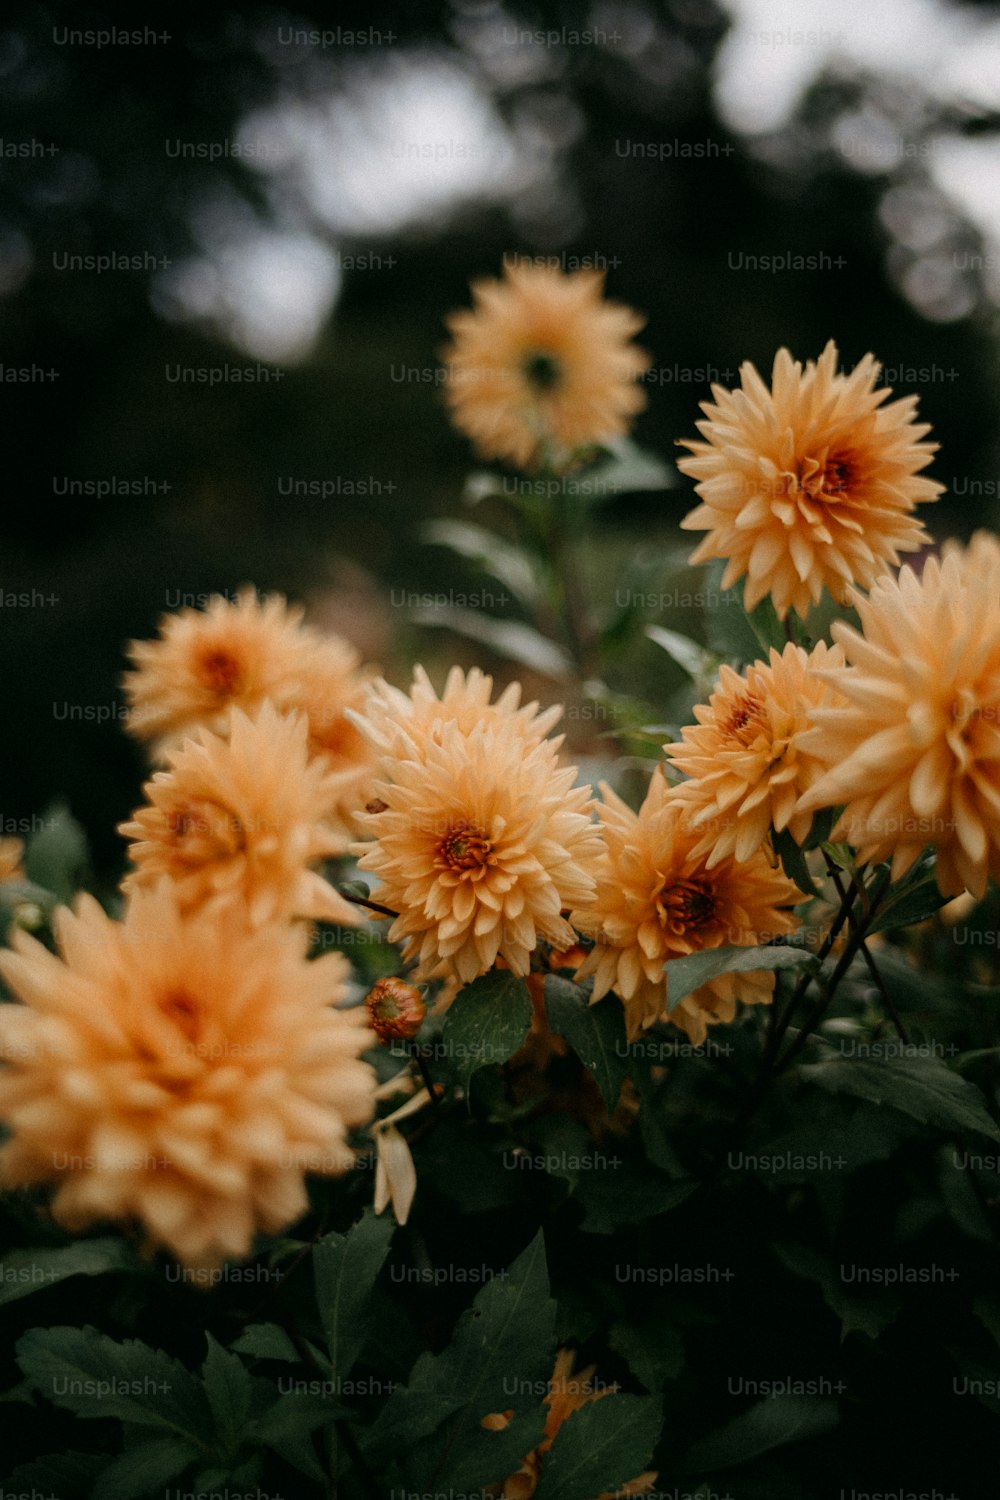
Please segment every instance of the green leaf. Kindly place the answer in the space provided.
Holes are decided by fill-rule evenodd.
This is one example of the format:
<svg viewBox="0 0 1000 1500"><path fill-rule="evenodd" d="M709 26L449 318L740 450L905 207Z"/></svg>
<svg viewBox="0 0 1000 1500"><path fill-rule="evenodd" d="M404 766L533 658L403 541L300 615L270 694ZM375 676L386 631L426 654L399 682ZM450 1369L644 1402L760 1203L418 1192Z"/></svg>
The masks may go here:
<svg viewBox="0 0 1000 1500"><path fill-rule="evenodd" d="M685 1457L684 1468L686 1472L712 1471L744 1463L779 1446L825 1435L838 1424L839 1413L836 1401L823 1397L788 1395L764 1399L714 1433L697 1442Z"/></svg>
<svg viewBox="0 0 1000 1500"><path fill-rule="evenodd" d="M505 494L505 476L495 471L478 470L468 473L461 498L465 504L474 505L485 499L503 498Z"/></svg>
<svg viewBox="0 0 1000 1500"><path fill-rule="evenodd" d="M620 1171L594 1170L580 1174L572 1195L585 1207L585 1216L580 1227L584 1233L612 1234L618 1226L635 1224L674 1210L688 1200L701 1185L696 1181L670 1181L658 1174L626 1164Z"/></svg>
<svg viewBox="0 0 1000 1500"><path fill-rule="evenodd" d="M415 624L437 628L445 628L488 647L498 655L554 679L563 679L573 670L570 658L562 647L523 622L503 620L469 610L453 608L439 610L419 608L408 616Z"/></svg>
<svg viewBox="0 0 1000 1500"><path fill-rule="evenodd" d="M286 1331L277 1324L270 1323L250 1324L231 1347L234 1352L261 1359L270 1359L297 1362L300 1357Z"/></svg>
<svg viewBox="0 0 1000 1500"><path fill-rule="evenodd" d="M554 1441L545 1458L535 1500L575 1500L619 1489L643 1472L656 1444L661 1424L661 1402L649 1397L616 1394L589 1401L571 1414L558 1430Z"/></svg>
<svg viewBox="0 0 1000 1500"><path fill-rule="evenodd" d="M347 1377L361 1353L366 1337L368 1307L375 1283L389 1251L396 1224L390 1217L376 1217L370 1207L346 1235L330 1233L315 1246L313 1258L317 1303L335 1379L342 1380Z"/></svg>
<svg viewBox="0 0 1000 1500"><path fill-rule="evenodd" d="M419 529L421 537L429 543L441 546L475 563L528 605L534 607L539 603L542 593L530 559L524 551L483 527L459 519L439 518L424 523Z"/></svg>
<svg viewBox="0 0 1000 1500"><path fill-rule="evenodd" d="M456 1076L467 1097L472 1076L479 1068L503 1062L523 1044L531 1024L532 1010L530 995L525 982L506 971L493 970L461 988L447 1013L442 1031L443 1054L450 1058Z"/></svg>
<svg viewBox="0 0 1000 1500"><path fill-rule="evenodd" d="M674 1379L680 1374L684 1364L684 1349L681 1336L661 1301L651 1300L640 1326L622 1322L613 1324L608 1335L609 1346L626 1360L633 1375L651 1393L662 1390L665 1381Z"/></svg>
<svg viewBox="0 0 1000 1500"><path fill-rule="evenodd" d="M72 1451L64 1454L51 1454L42 1456L18 1467L6 1480L6 1490L12 1493L29 1492L37 1486L44 1493L58 1496L58 1500L92 1500L92 1484L106 1463L106 1457L99 1454Z"/></svg>
<svg viewBox="0 0 1000 1500"><path fill-rule="evenodd" d="M872 934L882 931L908 927L923 921L935 913L949 899L941 895L935 878L931 876L900 892L886 903L877 913L868 930Z"/></svg>
<svg viewBox="0 0 1000 1500"><path fill-rule="evenodd" d="M1000 1131L986 1110L980 1090L954 1072L939 1058L889 1056L878 1061L845 1057L833 1052L818 1062L800 1067L800 1076L831 1093L846 1093L899 1111L922 1123L948 1130L970 1130L1000 1141Z"/></svg>
<svg viewBox="0 0 1000 1500"><path fill-rule="evenodd" d="M683 999L704 984L722 974L767 971L802 966L814 957L808 950L784 945L764 945L756 947L729 946L703 950L666 962L664 969L667 976L668 1009L672 1011Z"/></svg>
<svg viewBox="0 0 1000 1500"><path fill-rule="evenodd" d="M592 1072L610 1114L616 1107L627 1072L628 1049L623 1008L617 997L610 995L595 1005L589 1004L583 991L571 981L552 975L546 977L544 986L547 1013L552 1030L565 1037L581 1061Z"/></svg>
<svg viewBox="0 0 1000 1500"><path fill-rule="evenodd" d="M406 1387L396 1390L385 1404L365 1443L376 1457L409 1448L447 1423L436 1486L488 1484L510 1473L509 1460L514 1453L515 1465L531 1447L531 1436L545 1429L542 1402L554 1358L556 1305L549 1292L542 1231L505 1272L488 1281L456 1324L450 1344L439 1354L425 1353L417 1360ZM481 1428L483 1416L512 1409L516 1419L501 1433Z"/></svg>
<svg viewBox="0 0 1000 1500"><path fill-rule="evenodd" d="M717 653L741 667L761 658L761 643L742 605L742 588L722 591L720 585L726 564L720 561L710 567L707 573L705 591L707 595L716 594L719 602L715 605L706 603L705 616L705 632L708 643Z"/></svg>
<svg viewBox="0 0 1000 1500"><path fill-rule="evenodd" d="M208 1354L202 1369L206 1395L211 1412L215 1437L225 1455L234 1458L249 1427L253 1403L254 1381L237 1355L225 1349L207 1332Z"/></svg>
<svg viewBox="0 0 1000 1500"><path fill-rule="evenodd" d="M808 834L801 847L808 851L820 846L825 842L829 840L829 836L838 815L838 809L831 807L818 810L815 814Z"/></svg>
<svg viewBox="0 0 1000 1500"><path fill-rule="evenodd" d="M275 1390L276 1401L257 1419L255 1433L260 1442L278 1454L296 1469L311 1478L324 1482L328 1476L319 1462L311 1433L335 1419L339 1410L333 1404L307 1392L280 1393Z"/></svg>
<svg viewBox="0 0 1000 1500"><path fill-rule="evenodd" d="M778 617L770 597L765 597L748 615L751 626L761 645L760 657L765 661L769 661L769 653L772 648L781 653L789 640L784 627ZM739 587L742 594L743 588L742 582Z"/></svg>
<svg viewBox="0 0 1000 1500"><path fill-rule="evenodd" d="M203 1454L195 1445L178 1436L170 1436L143 1444L124 1453L102 1472L94 1487L92 1500L145 1500L146 1496L157 1492L171 1479L178 1477Z"/></svg>
<svg viewBox="0 0 1000 1500"><path fill-rule="evenodd" d="M919 1013L940 1014L954 1011L963 998L960 990L956 983L917 967L901 950L885 945L879 947L875 956L879 972L891 998L902 1013Z"/></svg>
<svg viewBox="0 0 1000 1500"><path fill-rule="evenodd" d="M895 1320L901 1305L901 1298L898 1293L882 1284L877 1285L846 1283L826 1255L810 1247L798 1245L775 1245L775 1252L784 1265L794 1274L815 1283L820 1289L827 1306L840 1322L842 1340L851 1332L860 1332L874 1340Z"/></svg>
<svg viewBox="0 0 1000 1500"><path fill-rule="evenodd" d="M19 1365L43 1397L84 1417L102 1418L115 1417L138 1425L168 1430L200 1442L211 1433L211 1417L202 1384L179 1361L134 1339L119 1344L90 1326L80 1329L62 1326L28 1330L16 1345Z"/></svg>
<svg viewBox="0 0 1000 1500"><path fill-rule="evenodd" d="M672 488L679 482L676 470L658 455L641 448L629 439L621 439L607 445L608 458L591 468L577 481L580 485L589 484L589 490L582 489L583 496L592 493L600 499L623 493L654 492Z"/></svg>
<svg viewBox="0 0 1000 1500"><path fill-rule="evenodd" d="M785 874L793 881L803 893L809 896L817 896L819 891L805 861L803 850L792 837L786 828L772 833L773 845L781 860Z"/></svg>
<svg viewBox="0 0 1000 1500"><path fill-rule="evenodd" d="M116 1271L136 1270L137 1266L135 1255L124 1241L108 1237L90 1240L83 1240L66 1247L50 1249L17 1250L8 1254L0 1264L0 1306L13 1302L75 1275L93 1276Z"/></svg>
<svg viewBox="0 0 1000 1500"><path fill-rule="evenodd" d="M60 902L68 904L76 893L80 875L88 860L87 839L82 827L72 816L65 804L57 803L49 807L43 815L41 828L30 840L25 851L24 864L29 880L53 893Z"/></svg>
<svg viewBox="0 0 1000 1500"><path fill-rule="evenodd" d="M696 642L679 633L655 624L650 624L645 627L645 635L663 649L678 666L696 683L713 674L716 660L714 655Z"/></svg>

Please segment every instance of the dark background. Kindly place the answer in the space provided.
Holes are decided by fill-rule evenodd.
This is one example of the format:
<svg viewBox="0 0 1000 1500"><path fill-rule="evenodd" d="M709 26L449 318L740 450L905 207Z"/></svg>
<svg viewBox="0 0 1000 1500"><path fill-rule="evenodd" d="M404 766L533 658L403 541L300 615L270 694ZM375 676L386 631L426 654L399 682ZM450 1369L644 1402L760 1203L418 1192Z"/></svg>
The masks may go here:
<svg viewBox="0 0 1000 1500"><path fill-rule="evenodd" d="M433 372L447 311L467 300L470 276L498 273L504 253L605 256L610 293L642 309L657 371L636 437L662 455L691 432L712 375L732 385L744 357L767 367L781 342L806 359L835 336L848 366L871 348L887 367L921 366L930 377L908 381L944 450L932 472L959 488L928 517L937 539L993 521L998 465L995 315L977 260L985 247L928 175L927 142L935 135L991 132L996 122L961 102L936 102L909 82L835 64L815 81L782 131L753 139L730 133L713 104L712 66L730 20L712 0L632 1L592 13L573 7L466 3L222 9L9 5L0 39L0 286L0 363L36 378L3 384L7 468L0 541L0 658L7 708L0 804L7 831L63 795L88 829L99 869L112 874L122 859L112 824L134 805L142 764L117 720L123 641L152 631L162 609L180 596L252 582L308 601L313 619L346 633L397 676L413 657L470 659L468 648L410 624L390 592L468 586L472 575L417 534L427 515L456 513L471 454L448 424L433 382L393 379L402 366ZM395 90L436 60L469 76L534 161L535 181L492 202L490 180L473 197L430 208L377 234L322 220L291 170L265 174L239 160L182 159L166 142L232 143L246 114L281 101L361 104L386 75ZM277 223L375 265L344 272L340 296L310 349L294 361L261 362L278 379L214 387L169 381L167 368L258 367L257 355L227 338L226 318L179 321L157 268L101 274L61 269L67 255L129 254L176 269L200 251L198 225L214 201L260 230ZM624 537L676 556L690 485L616 498L596 515L610 548ZM840 122L870 109L890 124L902 149L864 171L833 144ZM381 31L384 40L336 47L274 46L279 28L313 25ZM113 25L170 33L149 45L58 45L61 30ZM775 275L732 268L738 254L823 254L844 264ZM590 24L619 37L603 44L546 46L505 41L516 28L577 29ZM371 496L281 496L278 477L370 483ZM65 495L66 479L134 481L153 494ZM919 305L901 289L919 256L930 257ZM433 77L409 145L426 138L435 100ZM331 171L348 159L353 138L330 133ZM642 158L633 143L669 144L668 160ZM777 23L796 25L795 7L776 8ZM27 606L9 597L34 588Z"/></svg>

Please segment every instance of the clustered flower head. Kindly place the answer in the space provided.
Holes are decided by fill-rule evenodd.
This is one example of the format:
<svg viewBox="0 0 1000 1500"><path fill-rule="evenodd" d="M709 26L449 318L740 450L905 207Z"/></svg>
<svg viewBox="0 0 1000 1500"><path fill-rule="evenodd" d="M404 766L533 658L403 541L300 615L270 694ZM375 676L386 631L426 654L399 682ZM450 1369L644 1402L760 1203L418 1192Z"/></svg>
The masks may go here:
<svg viewBox="0 0 1000 1500"><path fill-rule="evenodd" d="M561 950L574 943L574 931L561 912L588 900L594 889L590 870L600 850L600 838L590 816L589 790L575 786L576 768L560 768L552 742L527 743L522 724L492 716L465 733L454 719L433 719L430 731L411 738L403 732L393 752L382 757L380 776L373 784L377 810L363 815L370 840L357 845L360 867L377 877L379 902L398 913L388 934L417 965L418 979L453 976L465 983L488 971L501 956L516 974L527 974L532 953L542 939Z"/></svg>
<svg viewBox="0 0 1000 1500"><path fill-rule="evenodd" d="M419 742L441 737L442 726L453 722L466 735L479 725L508 723L528 744L535 745L544 740L563 714L559 704L542 711L536 702L521 706L521 685L516 682L508 684L493 703L493 679L476 667L466 672L456 665L449 670L443 691L439 698L424 668L417 665L409 695L380 678L372 684L362 715L352 716L360 731L382 755L393 751L407 739Z"/></svg>
<svg viewBox="0 0 1000 1500"><path fill-rule="evenodd" d="M330 804L328 780L320 761L309 757L307 720L299 716L281 716L268 701L252 717L233 707L225 737L202 729L165 755L169 769L155 773L145 788L148 800L119 831L133 840L129 853L136 870L123 882L125 892L154 884L166 874L174 883L179 901L187 910L209 902L241 901L250 925L295 917L355 925L358 913L310 866L325 857L345 852L345 840L323 820Z"/></svg>
<svg viewBox="0 0 1000 1500"><path fill-rule="evenodd" d="M157 640L132 642L129 651L135 669L125 674L124 685L130 708L126 726L135 738L149 743L157 759L201 728L223 736L228 732L232 707L251 713L266 702L281 713L302 713L308 724L309 750L332 775L326 783L330 803L329 816L337 820L345 834L354 830L349 819L372 763L367 746L348 716L365 702L369 679L353 646L338 637L322 634L302 624L302 608L289 606L281 595L259 596L253 588L241 590L234 600L214 595L203 609L187 608L164 616Z"/></svg>
<svg viewBox="0 0 1000 1500"><path fill-rule="evenodd" d="M938 447L924 440L930 426L915 422L916 396L885 404L892 388L874 389L880 367L869 353L848 375L837 371L838 350L831 340L818 361L801 365L783 348L775 357L770 391L750 362L741 368L741 390L731 392L713 385L714 403L701 404L707 419L696 424L703 440L684 440L692 456L678 461L680 470L695 479L702 503L681 522L682 528L708 533L691 556L692 564L725 558L724 589L746 575L745 602L750 609L769 594L780 619L794 609L803 617L826 589L838 602L846 603L852 583L867 588L904 553L919 550L929 540L914 507L937 498L943 486L921 475Z"/></svg>
<svg viewBox="0 0 1000 1500"><path fill-rule="evenodd" d="M926 846L935 846L937 880L943 895L955 895L964 889L981 898L989 877L1000 878L1000 542L980 531L966 548L948 542L941 558L929 557L919 578L908 566L876 583L867 599L856 592L851 596L863 629L836 622L832 631L845 652L847 667L831 674L845 706L816 708L816 727L802 743L823 762L825 772L799 804L803 810L844 805L833 836L850 842L864 861L892 860L892 878L903 876Z"/></svg>
<svg viewBox="0 0 1000 1500"><path fill-rule="evenodd" d="M730 854L710 865L706 856L696 852L702 841L702 828L692 826L688 808L657 771L639 813L633 812L610 788L602 786L604 804L598 809L605 829L605 849L598 867L594 902L572 912L573 923L595 943L578 972L578 978L594 977L594 1001L614 990L623 1002L629 1036L634 1038L658 1021L669 1021L683 1029L696 1046L704 1041L708 1024L733 1020L738 999L749 1004L770 1002L775 981L772 973L723 974L695 990L671 1010L665 962L704 949L726 946L755 946L792 931L796 925L789 910L800 898L797 889L760 850L741 863Z"/></svg>
<svg viewBox="0 0 1000 1500"><path fill-rule="evenodd" d="M74 1232L106 1219L137 1223L151 1245L165 1246L187 1264L202 1267L249 1254L256 1230L275 1232L307 1210L304 1174L346 1172L354 1160L346 1134L372 1114L374 1074L359 1056L370 1040L363 1012L335 1009L346 993L347 962L337 953L307 961L308 930L283 923L249 928L238 904L185 914L171 882L134 892L122 922L114 922L86 894L57 917L59 957L22 932L13 936L15 951L0 953L0 972L22 1004L0 1006L0 1049L7 1065L0 1077L0 1112L13 1133L0 1151L0 1175L6 1188L54 1185L53 1215Z"/></svg>
<svg viewBox="0 0 1000 1500"><path fill-rule="evenodd" d="M445 393L455 425L471 438L481 456L508 460L520 468L563 467L577 452L624 436L632 417L645 406L645 396L635 383L650 365L650 357L630 343L645 321L625 305L603 300L603 273L586 269L567 274L552 266L505 265L503 280L480 280L471 285L476 308L453 313L447 321L453 341L442 354L449 368Z"/></svg>
<svg viewBox="0 0 1000 1500"><path fill-rule="evenodd" d="M790 642L781 653L772 648L768 663L756 662L741 676L724 664L708 704L695 707L696 726L683 727L681 741L663 746L668 759L690 779L678 785L675 796L684 806L692 828L704 830L693 852L711 869L728 856L744 862L765 844L772 830L788 830L800 844L809 830L812 815L801 808L800 799L824 768L817 752L802 746L817 707L842 702L832 682L844 661L843 650L820 643L810 653ZM831 682L818 674L827 669Z"/></svg>

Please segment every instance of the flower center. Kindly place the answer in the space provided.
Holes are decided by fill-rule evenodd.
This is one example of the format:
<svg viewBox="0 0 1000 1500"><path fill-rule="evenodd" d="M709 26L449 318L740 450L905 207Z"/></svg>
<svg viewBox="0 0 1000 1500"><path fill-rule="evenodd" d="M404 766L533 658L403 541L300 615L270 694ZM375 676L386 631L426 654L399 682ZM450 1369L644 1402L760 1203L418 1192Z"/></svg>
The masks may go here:
<svg viewBox="0 0 1000 1500"><path fill-rule="evenodd" d="M716 908L715 894L709 881L702 879L680 881L662 891L656 899L656 908L661 925L678 934L703 928L714 920Z"/></svg>
<svg viewBox="0 0 1000 1500"><path fill-rule="evenodd" d="M850 457L841 454L828 456L822 463L814 459L805 461L801 478L801 486L810 499L817 501L839 501L849 493L856 479L855 466Z"/></svg>
<svg viewBox="0 0 1000 1500"><path fill-rule="evenodd" d="M234 695L240 683L240 667L235 657L225 650L218 649L205 654L200 664L200 675L203 682L214 693L221 697Z"/></svg>
<svg viewBox="0 0 1000 1500"><path fill-rule="evenodd" d="M182 802L165 814L167 841L172 848L173 857L180 863L198 865L208 860L230 857L246 849L246 828L242 820L228 808L209 801L193 802Z"/></svg>
<svg viewBox="0 0 1000 1500"><path fill-rule="evenodd" d="M170 991L158 1001L159 1008L166 1018L175 1024L188 1041L194 1040L199 1030L199 1017L197 1004L185 991Z"/></svg>
<svg viewBox="0 0 1000 1500"><path fill-rule="evenodd" d="M451 826L438 842L435 863L438 867L458 872L479 869L497 864L497 857L493 852L493 844L481 827L471 823L462 822Z"/></svg>
<svg viewBox="0 0 1000 1500"><path fill-rule="evenodd" d="M550 392L561 382L562 372L559 362L549 354L538 351L526 356L522 363L522 371L529 384L537 392Z"/></svg>
<svg viewBox="0 0 1000 1500"><path fill-rule="evenodd" d="M723 735L737 739L740 743L747 744L755 735L760 726L763 707L761 700L752 693L747 693L737 700L721 727Z"/></svg>

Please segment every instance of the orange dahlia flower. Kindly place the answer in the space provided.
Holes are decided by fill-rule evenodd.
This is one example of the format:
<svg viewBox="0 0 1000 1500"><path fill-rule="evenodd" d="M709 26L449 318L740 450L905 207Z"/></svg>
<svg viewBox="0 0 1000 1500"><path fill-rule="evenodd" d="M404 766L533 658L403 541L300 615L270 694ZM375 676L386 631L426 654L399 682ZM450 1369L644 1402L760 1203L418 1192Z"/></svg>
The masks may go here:
<svg viewBox="0 0 1000 1500"><path fill-rule="evenodd" d="M922 440L930 426L915 423L915 395L884 405L892 388L874 389L880 366L869 353L850 374L837 373L838 348L831 340L818 361L800 365L784 347L775 357L770 391L749 361L741 369L741 391L712 386L714 403L701 403L707 419L696 424L704 440L682 441L693 456L678 461L681 471L699 481L695 488L703 503L683 518L681 528L708 532L691 556L692 564L723 557L728 563L720 584L726 589L746 574L745 601L749 609L769 594L781 619L793 608L803 617L826 589L838 602L845 602L852 582L866 588L904 553L918 550L928 540L921 521L913 514L916 504L935 500L944 486L920 475L938 446Z"/></svg>
<svg viewBox="0 0 1000 1500"><path fill-rule="evenodd" d="M250 932L233 906L185 917L168 882L155 889L134 894L122 923L114 922L86 894L56 917L59 957L22 932L12 937L16 951L0 953L0 973L23 1003L0 1006L0 1113L12 1135L0 1150L0 1180L9 1188L54 1185L54 1218L74 1232L100 1221L138 1222L151 1245L164 1245L188 1265L205 1266L250 1254L255 1231L277 1232L307 1210L304 1173L337 1174L353 1166L346 1133L373 1115L374 1073L359 1057L371 1038L361 1010L340 1011L348 969L342 956L331 952L308 962L306 928L264 927Z"/></svg>
<svg viewBox="0 0 1000 1500"><path fill-rule="evenodd" d="M1000 542L980 531L965 550L956 543L945 544L942 559L929 558L919 579L908 566L876 583L867 599L856 593L851 599L861 618L862 634L840 621L831 628L845 652L847 667L828 674L847 706L817 708L815 729L802 740L803 748L821 758L827 771L802 798L800 812L846 803L833 837L848 840L864 861L891 860L893 878L900 878L929 844L936 847L937 880L943 895L956 895L964 889L981 898L989 876L1000 880Z"/></svg>
<svg viewBox="0 0 1000 1500"><path fill-rule="evenodd" d="M650 364L649 356L629 342L645 321L625 305L603 300L603 273L584 269L567 275L553 266L507 265L502 280L480 280L471 284L475 309L455 312L446 321L454 340L442 354L449 367L445 392L455 425L472 440L482 457L506 459L522 469L545 463L561 468L575 452L623 436L633 416L645 406L645 395L634 383Z"/></svg>
<svg viewBox="0 0 1000 1500"><path fill-rule="evenodd" d="M560 1428L571 1415L589 1402L614 1394L617 1386L602 1384L595 1388L594 1377L596 1366L591 1366L574 1373L574 1353L566 1348L557 1352L553 1373L544 1402L548 1411L543 1439L535 1450L526 1457L517 1473L508 1477L499 1491L490 1490L501 1500L531 1500L537 1489L544 1467L544 1457L551 1447ZM594 1500L615 1500L619 1497L642 1496L655 1483L656 1473L648 1470L612 1492L605 1492ZM483 1418L482 1426L492 1431L501 1431L509 1424L510 1414L496 1413Z"/></svg>
<svg viewBox="0 0 1000 1500"><path fill-rule="evenodd" d="M118 830L133 841L129 851L135 869L123 882L125 892L152 885L166 875L175 884L180 905L187 910L206 903L238 899L251 926L297 916L354 925L359 919L356 911L309 865L345 850L345 840L322 821L330 802L322 762L308 757L307 723L301 716L282 716L267 702L252 717L232 708L228 737L202 730L166 755L169 769L155 773L144 789L149 802Z"/></svg>
<svg viewBox="0 0 1000 1500"><path fill-rule="evenodd" d="M817 706L843 701L816 669L843 667L843 650L821 643L810 653L790 642L780 654L772 647L768 664L756 662L741 676L722 665L718 685L707 704L693 708L698 724L681 729L682 741L664 745L666 756L690 778L674 789L694 829L703 832L692 853L705 857L708 870L730 855L743 862L762 847L772 826L779 831L786 828L800 844L810 829L811 814L795 810L802 794L819 776L824 766L815 752L805 751L800 744Z"/></svg>
<svg viewBox="0 0 1000 1500"><path fill-rule="evenodd" d="M576 977L594 976L593 1000L614 990L623 1002L630 1039L662 1019L681 1027L696 1046L705 1040L707 1024L733 1020L738 999L748 1003L769 1003L773 992L773 974L763 971L719 977L700 987L669 1012L664 962L705 948L759 945L794 930L796 923L787 909L802 899L796 887L759 852L742 863L727 855L710 868L705 857L694 852L703 835L691 826L687 809L657 771L638 815L603 785L604 804L598 810L605 827L606 851L598 867L596 897L590 905L572 912L573 925L595 942Z"/></svg>
<svg viewBox="0 0 1000 1500"><path fill-rule="evenodd" d="M361 817L373 841L356 846L360 866L377 877L377 899L399 913L388 935L402 944L405 956L418 959L417 979L454 976L465 983L490 969L499 954L517 975L528 972L531 953L542 939L563 950L576 939L561 910L589 901L594 888L590 870L602 846L599 831L591 820L589 789L575 787L576 769L558 767L554 746L547 742L530 747L518 726L498 720L479 724L466 736L455 722L437 723L432 737L382 759L382 776L373 786L381 810Z"/></svg>
<svg viewBox="0 0 1000 1500"><path fill-rule="evenodd" d="M361 705L367 683L355 648L339 637L324 635L302 624L302 607L289 605L280 594L260 598L254 589L246 588L233 601L214 595L204 609L187 608L164 615L157 640L132 642L128 653L136 669L124 675L124 687L130 706L128 731L161 752L201 727L225 733L230 706L249 712L267 700L284 712L303 711L309 719L313 752L327 759L329 770L344 770L364 748L345 718L345 709Z"/></svg>
<svg viewBox="0 0 1000 1500"><path fill-rule="evenodd" d="M414 668L414 681L408 695L380 678L372 686L362 717L355 715L355 722L379 752L384 754L399 749L401 736L419 746L431 738L440 741L444 724L453 723L466 735L481 724L510 724L531 746L540 743L563 715L559 705L540 711L537 701L521 706L521 684L511 682L493 703L491 699L493 679L476 667L466 672L456 665L449 670L442 695L438 697L425 670L419 665Z"/></svg>

